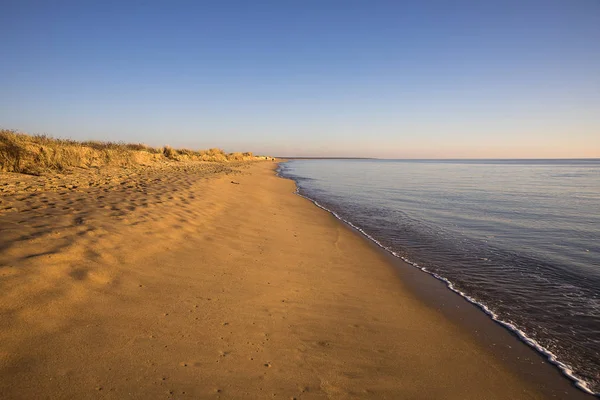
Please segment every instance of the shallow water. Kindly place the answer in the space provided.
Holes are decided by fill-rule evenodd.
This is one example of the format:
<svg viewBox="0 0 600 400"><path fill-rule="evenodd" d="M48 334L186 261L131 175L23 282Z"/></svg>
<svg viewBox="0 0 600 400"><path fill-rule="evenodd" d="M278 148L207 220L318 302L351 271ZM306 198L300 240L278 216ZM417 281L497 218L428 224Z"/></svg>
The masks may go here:
<svg viewBox="0 0 600 400"><path fill-rule="evenodd" d="M280 175L296 180L300 192L355 226L397 255L448 282L451 288L480 305L495 319L502 322L551 359L584 390L600 394L600 160L474 160L470 161L398 160L294 160L280 165Z"/></svg>

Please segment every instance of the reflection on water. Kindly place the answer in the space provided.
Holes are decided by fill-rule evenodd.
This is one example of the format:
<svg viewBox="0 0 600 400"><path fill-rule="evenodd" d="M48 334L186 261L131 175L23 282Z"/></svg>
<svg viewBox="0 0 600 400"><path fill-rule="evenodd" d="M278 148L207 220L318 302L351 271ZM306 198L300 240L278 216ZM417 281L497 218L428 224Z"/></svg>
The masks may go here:
<svg viewBox="0 0 600 400"><path fill-rule="evenodd" d="M295 179L301 192L360 228L381 243L403 257L450 281L456 289L487 307L501 320L513 325L554 355L584 381L592 391L600 391L600 160L439 161L375 160L294 160L281 165L281 175Z"/></svg>

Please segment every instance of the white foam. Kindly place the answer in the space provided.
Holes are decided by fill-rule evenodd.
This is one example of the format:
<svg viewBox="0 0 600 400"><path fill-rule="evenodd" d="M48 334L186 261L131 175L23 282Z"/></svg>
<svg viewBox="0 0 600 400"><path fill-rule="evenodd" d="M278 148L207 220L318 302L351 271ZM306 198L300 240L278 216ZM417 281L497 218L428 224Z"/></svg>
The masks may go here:
<svg viewBox="0 0 600 400"><path fill-rule="evenodd" d="M455 288L452 282L436 273L432 272L412 261L402 256L381 243L362 229L351 222L343 218L335 212L323 206L316 201L300 193L297 185L295 194L310 201L318 207L328 212L338 219L356 230L383 249L390 253L396 257L445 283L448 288L481 309L496 322L513 332L524 342L545 356L549 362L556 366L580 389L592 395L600 396L600 393L595 393L589 386L587 382L575 375L571 367L557 359L556 355L531 338L512 323L501 319L486 305ZM291 179L280 175L281 170L279 167L276 171L278 176L284 178Z"/></svg>

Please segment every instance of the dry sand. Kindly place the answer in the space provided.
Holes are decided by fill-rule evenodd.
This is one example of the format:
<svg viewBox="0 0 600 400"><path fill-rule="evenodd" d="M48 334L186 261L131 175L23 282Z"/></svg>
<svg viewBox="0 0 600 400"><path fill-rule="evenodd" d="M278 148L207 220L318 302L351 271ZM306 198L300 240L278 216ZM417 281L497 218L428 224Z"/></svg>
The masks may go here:
<svg viewBox="0 0 600 400"><path fill-rule="evenodd" d="M294 182L275 177L271 161L249 165L193 164L177 167L84 171L53 179L1 173L0 259L0 397L4 399L70 398L137 399L171 398L308 399L316 398L463 399L530 399L543 398L461 328L419 300L405 288L389 261L360 237L324 211L294 193Z"/></svg>

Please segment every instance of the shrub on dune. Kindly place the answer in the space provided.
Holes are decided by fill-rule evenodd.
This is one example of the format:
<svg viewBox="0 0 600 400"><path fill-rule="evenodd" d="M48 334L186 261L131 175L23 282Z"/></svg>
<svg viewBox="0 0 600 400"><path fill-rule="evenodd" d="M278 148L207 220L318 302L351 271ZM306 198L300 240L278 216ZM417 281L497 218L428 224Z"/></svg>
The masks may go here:
<svg viewBox="0 0 600 400"><path fill-rule="evenodd" d="M38 175L47 171L63 171L69 168L78 167L86 168L110 165L117 166L123 166L137 164L145 164L162 159L172 161L195 161L218 162L256 160L261 158L249 152L243 153L225 153L222 149L212 148L207 150L175 149L169 146L157 148L138 143L133 143L98 141L87 141L79 142L74 140L54 138L46 135L29 135L12 130L0 129L0 172L17 172Z"/></svg>

